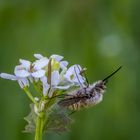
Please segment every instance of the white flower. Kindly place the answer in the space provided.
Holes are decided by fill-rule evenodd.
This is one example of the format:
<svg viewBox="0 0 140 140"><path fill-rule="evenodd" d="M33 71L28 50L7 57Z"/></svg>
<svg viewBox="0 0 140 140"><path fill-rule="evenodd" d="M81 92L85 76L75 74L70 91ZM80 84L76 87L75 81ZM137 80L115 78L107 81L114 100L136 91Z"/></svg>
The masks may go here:
<svg viewBox="0 0 140 140"><path fill-rule="evenodd" d="M82 69L80 65L74 65L72 66L67 70L65 75L64 76L68 81L74 84L81 86L83 86L85 82L85 78L84 77L80 75L80 73Z"/></svg>
<svg viewBox="0 0 140 140"><path fill-rule="evenodd" d="M35 65L35 66L39 68L37 69L36 70L32 68L32 63L31 62L26 60L20 59L20 63L22 64L15 67L15 72L14 70L15 75L19 77L23 78L27 77L26 78L28 77L29 79L36 78L40 78L44 76L46 72L47 71L40 69L43 67L40 66L42 62L41 63L41 59L40 62L36 62Z"/></svg>
<svg viewBox="0 0 140 140"><path fill-rule="evenodd" d="M39 86L35 88L41 89L39 88L43 86L42 93L45 96L52 97L53 93L57 90L66 90L70 88L72 86L84 86L85 80L85 78L79 73L83 70L82 69L79 65L74 65L67 69L68 62L67 61L63 61L63 56L57 55L56 54L52 55L48 58L43 56L40 54L34 54L34 57L38 59L34 61L36 62L31 62L27 60L21 59L19 60L20 64L19 65L15 67L13 75L5 73L1 73L0 76L2 78L11 80L16 81L18 82L21 88L23 88L27 86L29 86L29 79L32 84L37 84L34 86ZM51 69L47 68L49 63L51 59ZM48 76L47 78L48 72L49 74L48 70L52 70L50 71L51 76ZM48 77L52 78L50 79L48 79Z"/></svg>
<svg viewBox="0 0 140 140"><path fill-rule="evenodd" d="M46 96L50 87L50 86L47 81L47 77L45 76L41 78L40 79L42 83L43 89L43 95Z"/></svg>
<svg viewBox="0 0 140 140"><path fill-rule="evenodd" d="M67 68L68 62L66 61L60 61L65 57L58 55L51 55L50 58L52 58L56 60L58 63L59 61L60 67L62 70Z"/></svg>
<svg viewBox="0 0 140 140"><path fill-rule="evenodd" d="M51 84L52 88L61 89L67 89L71 86L69 85L62 85L61 87L60 83L62 82L61 77L61 76L58 71L53 71L55 72L52 72L51 80Z"/></svg>
<svg viewBox="0 0 140 140"><path fill-rule="evenodd" d="M22 66L24 65L19 65L15 67L14 74L18 77L24 78L30 76L30 72L28 70L27 71L25 67Z"/></svg>
<svg viewBox="0 0 140 140"><path fill-rule="evenodd" d="M49 97L53 96L52 95L52 90L53 92L57 89L64 89L62 90L67 89L71 86L69 85L58 85L62 82L61 79L62 79L61 76L58 71L53 71L51 75L51 84L48 84L47 77L45 76L41 78L41 81L43 85L43 94L46 96L48 92L49 88L50 90Z"/></svg>
<svg viewBox="0 0 140 140"><path fill-rule="evenodd" d="M45 57L40 54L34 54L34 57L38 59L44 58Z"/></svg>
<svg viewBox="0 0 140 140"><path fill-rule="evenodd" d="M19 61L22 66L27 70L30 70L31 64L31 62L27 60L21 59Z"/></svg>
<svg viewBox="0 0 140 140"><path fill-rule="evenodd" d="M13 75L5 73L1 73L0 76L2 78L15 81L19 81L18 82L21 88L23 88L27 86L29 86L29 82L27 78L23 78Z"/></svg>
<svg viewBox="0 0 140 140"><path fill-rule="evenodd" d="M65 57L59 55L53 54L55 55L51 55L50 58L52 58L59 62Z"/></svg>
<svg viewBox="0 0 140 140"><path fill-rule="evenodd" d="M62 69L67 69L68 62L66 61L61 61L60 64L61 69L64 70Z"/></svg>
<svg viewBox="0 0 140 140"><path fill-rule="evenodd" d="M39 70L30 74L35 78L40 78L44 76L46 72L45 70Z"/></svg>
<svg viewBox="0 0 140 140"><path fill-rule="evenodd" d="M55 61L59 63L61 69L66 69L68 64L68 62L66 61L61 61L64 57L59 55L53 54L55 55L51 55L49 59L48 58L43 56L40 54L34 54L34 57L38 59L38 61L37 59L35 63L34 64L34 69L38 69L36 70L41 69L48 65L50 58L54 59Z"/></svg>
<svg viewBox="0 0 140 140"><path fill-rule="evenodd" d="M29 82L27 78L28 77L30 76L30 72L29 71L31 63L32 62L25 60L21 59L19 60L21 64L15 67L14 74L16 75L13 75L5 73L1 73L0 76L2 78L10 80L18 81L19 84L21 88L23 88L27 86L29 86Z"/></svg>
<svg viewBox="0 0 140 140"><path fill-rule="evenodd" d="M33 64L33 67L35 71L42 69L48 65L49 61L49 59L45 57L44 57L40 59L35 61Z"/></svg>
<svg viewBox="0 0 140 140"><path fill-rule="evenodd" d="M46 72L46 71L41 69L34 71L36 70L31 69L32 63L30 61L21 59L18 61L20 61L20 65L16 66L14 72L15 75L13 75L5 73L1 73L0 76L2 78L12 80L18 81L19 84L21 88L23 88L27 86L29 86L29 82L28 79L30 79L31 83L33 78L37 81L38 81L38 79L44 76ZM37 63L36 66L38 66Z"/></svg>

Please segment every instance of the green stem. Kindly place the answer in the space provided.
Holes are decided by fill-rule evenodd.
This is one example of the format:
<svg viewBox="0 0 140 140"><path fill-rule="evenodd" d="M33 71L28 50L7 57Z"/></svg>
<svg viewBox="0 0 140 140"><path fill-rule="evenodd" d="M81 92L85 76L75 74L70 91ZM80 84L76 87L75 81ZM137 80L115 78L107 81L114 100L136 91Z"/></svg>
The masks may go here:
<svg viewBox="0 0 140 140"><path fill-rule="evenodd" d="M24 92L25 91L27 95L34 104L36 104L36 100L35 102L34 98L30 92L27 88L24 88Z"/></svg>
<svg viewBox="0 0 140 140"><path fill-rule="evenodd" d="M42 140L43 129L44 125L44 118L45 117L41 116L38 115L36 123L36 129L35 136L35 140Z"/></svg>

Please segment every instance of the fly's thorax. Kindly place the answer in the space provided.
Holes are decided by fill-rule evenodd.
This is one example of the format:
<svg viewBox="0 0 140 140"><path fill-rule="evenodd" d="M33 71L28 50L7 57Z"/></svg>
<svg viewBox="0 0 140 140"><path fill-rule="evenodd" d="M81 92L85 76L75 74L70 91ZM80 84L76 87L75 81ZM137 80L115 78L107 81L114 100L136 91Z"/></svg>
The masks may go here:
<svg viewBox="0 0 140 140"><path fill-rule="evenodd" d="M99 103L103 100L103 94L99 93L95 93L94 95L93 93L93 96L85 100L87 101L85 101L86 103L89 107L92 106L93 106Z"/></svg>
<svg viewBox="0 0 140 140"><path fill-rule="evenodd" d="M66 97L73 97L71 96L76 97L81 97L85 96L83 97L87 96L87 98L93 97L97 94L102 94L106 91L105 90L106 87L104 82L100 80L101 81L98 81L94 83L91 85L84 87L81 88L73 91L67 94L68 96Z"/></svg>
<svg viewBox="0 0 140 140"><path fill-rule="evenodd" d="M68 96L78 96L79 97L84 95L88 92L88 88L86 87L82 88L84 87L80 88L69 93L68 92Z"/></svg>
<svg viewBox="0 0 140 140"><path fill-rule="evenodd" d="M70 109L71 110L81 110L79 109L88 107L93 106L101 102L103 97L103 94L105 90L105 86L104 82L100 81L97 81L97 82L91 85L84 87L81 88L71 92L72 93L68 93L63 100L62 100L58 103L59 105Z"/></svg>
<svg viewBox="0 0 140 140"><path fill-rule="evenodd" d="M86 93L88 97L86 101L86 104L90 105L88 106L92 105L92 106L97 104L101 102L103 98L103 94L105 91L105 89L106 87L104 82L100 80L101 81L98 81L89 86L86 91L88 91Z"/></svg>
<svg viewBox="0 0 140 140"><path fill-rule="evenodd" d="M106 86L104 81L100 80L96 82L89 86L91 94L92 93L103 94L105 92Z"/></svg>

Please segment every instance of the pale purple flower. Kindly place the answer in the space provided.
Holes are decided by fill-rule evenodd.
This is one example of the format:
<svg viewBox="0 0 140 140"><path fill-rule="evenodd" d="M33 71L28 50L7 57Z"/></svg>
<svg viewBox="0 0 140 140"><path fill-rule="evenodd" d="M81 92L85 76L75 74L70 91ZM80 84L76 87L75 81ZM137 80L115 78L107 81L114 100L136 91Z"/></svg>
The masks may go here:
<svg viewBox="0 0 140 140"><path fill-rule="evenodd" d="M69 85L65 84L67 85L63 84L65 85L60 85L61 81L62 83L61 78L62 80L61 76L58 71L53 71L51 75L51 84L52 85L48 84L47 77L45 76L41 78L40 79L42 83L43 87L43 94L46 95L47 95L47 93L50 95L48 96L52 96L51 93L52 95L51 91L55 91L56 89L60 89L65 90L69 88L71 86ZM50 92L49 94L48 91L50 88Z"/></svg>
<svg viewBox="0 0 140 140"><path fill-rule="evenodd" d="M10 80L18 81L19 84L21 88L23 88L27 86L29 86L29 82L27 78L28 77L30 76L30 72L29 71L31 63L31 62L26 60L20 59L19 62L20 60L20 65L16 66L14 71L14 75L9 74L5 73L1 73L0 76L2 78Z"/></svg>
<svg viewBox="0 0 140 140"><path fill-rule="evenodd" d="M32 66L33 64L29 61L21 59L20 60L21 65L15 67L15 71L14 72L16 76L21 77L36 78L40 78L44 76L46 72L45 70L41 69L42 67L42 63L43 65L44 60L40 61L42 60L38 60L38 61L34 63L34 68L32 68Z"/></svg>
<svg viewBox="0 0 140 140"><path fill-rule="evenodd" d="M21 65L16 66L14 70L14 75L9 74L5 73L1 73L0 76L2 78L12 80L18 81L19 84L21 88L23 88L27 86L29 86L29 82L28 80L29 78L31 82L32 82L34 78L37 82L39 77L40 78L44 76L46 71L41 69L37 70L36 71L31 69L32 63L30 61L21 59L19 60L20 64Z"/></svg>
<svg viewBox="0 0 140 140"><path fill-rule="evenodd" d="M57 55L56 54L52 55L48 58L43 56L40 54L34 54L34 58L38 59L33 62L31 62L27 60L21 59L19 60L20 64L19 65L15 67L13 75L4 73L1 73L0 76L2 78L11 80L16 81L18 82L21 88L23 88L29 86L29 79L32 84L40 82L39 85L41 84L42 88L43 86L42 93L45 96L52 97L54 91L58 90L66 90L73 86L83 86L85 82L85 78L84 77L80 75L80 73L82 69L79 65L74 65L67 69L68 62L67 61L63 61L63 56ZM51 62L52 69L51 74L51 78L52 79L48 80L47 73L48 75L48 66L50 59L52 59L52 64ZM52 83L48 83L49 80ZM36 87L39 88L41 87Z"/></svg>
<svg viewBox="0 0 140 140"><path fill-rule="evenodd" d="M42 69L48 65L49 61L49 59L45 57L42 58L37 60L33 63L33 67L35 71Z"/></svg>
<svg viewBox="0 0 140 140"><path fill-rule="evenodd" d="M18 82L21 88L23 88L29 86L29 82L27 78L24 78L13 75L5 73L1 73L0 76L1 78L15 81L19 81Z"/></svg>
<svg viewBox="0 0 140 140"><path fill-rule="evenodd" d="M65 75L64 76L68 81L74 84L81 86L81 83L83 86L85 82L85 78L84 77L80 75L80 73L82 69L80 65L74 65L72 66L67 70Z"/></svg>
<svg viewBox="0 0 140 140"><path fill-rule="evenodd" d="M51 58L58 62L60 64L60 68L63 69L67 69L68 62L66 61L60 61L65 57L58 55L55 54L50 56L48 60L48 58L43 56L44 55L38 54L34 54L34 57L38 59L38 61L37 59L35 63L34 64L34 69L38 69L37 70L44 67L48 65L49 59Z"/></svg>

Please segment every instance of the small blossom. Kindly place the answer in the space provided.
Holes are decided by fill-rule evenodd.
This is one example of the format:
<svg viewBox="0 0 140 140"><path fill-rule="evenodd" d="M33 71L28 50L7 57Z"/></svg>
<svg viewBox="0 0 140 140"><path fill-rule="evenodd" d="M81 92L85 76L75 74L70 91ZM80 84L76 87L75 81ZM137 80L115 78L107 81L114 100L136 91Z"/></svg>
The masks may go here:
<svg viewBox="0 0 140 140"><path fill-rule="evenodd" d="M46 72L45 70L39 70L37 71L32 73L31 75L35 78L40 78L44 76Z"/></svg>
<svg viewBox="0 0 140 140"><path fill-rule="evenodd" d="M58 55L51 55L50 58L52 58L59 62L65 57Z"/></svg>
<svg viewBox="0 0 140 140"><path fill-rule="evenodd" d="M40 59L35 61L33 64L33 67L35 71L42 69L46 66L48 65L49 61L49 59L45 57L44 57Z"/></svg>
<svg viewBox="0 0 140 140"><path fill-rule="evenodd" d="M19 81L18 82L21 88L23 88L29 86L29 82L27 78L23 78L13 75L5 73L1 73L0 76L1 78L15 81Z"/></svg>
<svg viewBox="0 0 140 140"><path fill-rule="evenodd" d="M45 76L41 78L40 79L42 83L43 89L43 95L46 96L50 87L50 86L47 81L47 77Z"/></svg>
<svg viewBox="0 0 140 140"><path fill-rule="evenodd" d="M62 79L61 76L58 71L54 71L52 74L51 81L52 88L61 89L67 89L71 86L69 85L65 85L65 83L62 87L60 84L62 80L60 79Z"/></svg>
<svg viewBox="0 0 140 140"><path fill-rule="evenodd" d="M44 56L40 54L34 54L34 57L37 59L33 62L31 62L27 60L21 59L19 60L20 64L15 67L13 75L4 73L1 73L0 76L2 78L16 81L18 82L21 88L23 88L27 86L29 86L29 81L33 84L37 84L34 86L38 86L37 89L41 90L43 95L46 96L51 97L56 90L66 90L70 88L72 86L79 86L84 85L85 81L85 78L79 74L82 69L79 65L74 65L67 69L68 63L67 61L63 61L64 56L57 55L55 54L50 56L49 58ZM51 80L50 78L51 83L48 83L48 65L50 61L51 59Z"/></svg>
<svg viewBox="0 0 140 140"><path fill-rule="evenodd" d="M39 69L44 67L47 66L50 59L51 57L52 59L52 69L54 70L58 70L59 68L63 69L67 69L66 68L68 64L68 62L66 61L60 61L65 57L58 55L54 54L56 55L51 55L49 58L48 60L48 58L43 56L40 54L34 54L34 57L38 59L34 64L34 69Z"/></svg>
<svg viewBox="0 0 140 140"><path fill-rule="evenodd" d="M30 72L27 71L29 70L24 69L26 68L22 66L24 65L19 65L15 67L14 74L18 77L24 78L30 76Z"/></svg>
<svg viewBox="0 0 140 140"><path fill-rule="evenodd" d="M64 76L68 81L74 84L80 85L85 83L85 78L84 77L80 75L80 73L82 69L80 65L74 65L72 66L67 70L65 75Z"/></svg>
<svg viewBox="0 0 140 140"><path fill-rule="evenodd" d="M64 89L62 90L67 89L71 86L69 85L67 85L63 84L65 85L60 85L60 84L62 80L61 76L58 71L53 71L51 77L51 85L49 85L47 81L47 77L45 76L41 78L41 79L43 86L43 92L44 96L46 96L48 92L49 88L50 89L52 90L49 92L53 91L53 92L57 89ZM51 94L52 94L52 93L48 93Z"/></svg>
<svg viewBox="0 0 140 140"><path fill-rule="evenodd" d="M67 69L68 63L67 61L61 61L60 64L61 69Z"/></svg>
<svg viewBox="0 0 140 140"><path fill-rule="evenodd" d="M34 54L34 57L38 59L43 59L41 58L45 57L40 54Z"/></svg>
<svg viewBox="0 0 140 140"><path fill-rule="evenodd" d="M39 60L32 64L31 62L26 60L20 59L20 63L22 64L15 67L15 71L14 72L16 76L20 77L24 77L28 78L27 77L31 79L32 78L40 78L44 76L46 72L45 70L41 69L42 67L42 63L44 66L43 62L44 64L44 60L40 61L42 60L39 61ZM32 65L34 65L34 69L33 70ZM45 64L46 66L46 61Z"/></svg>
<svg viewBox="0 0 140 140"><path fill-rule="evenodd" d="M21 59L19 61L22 66L27 70L30 70L31 64L31 62L27 60Z"/></svg>

